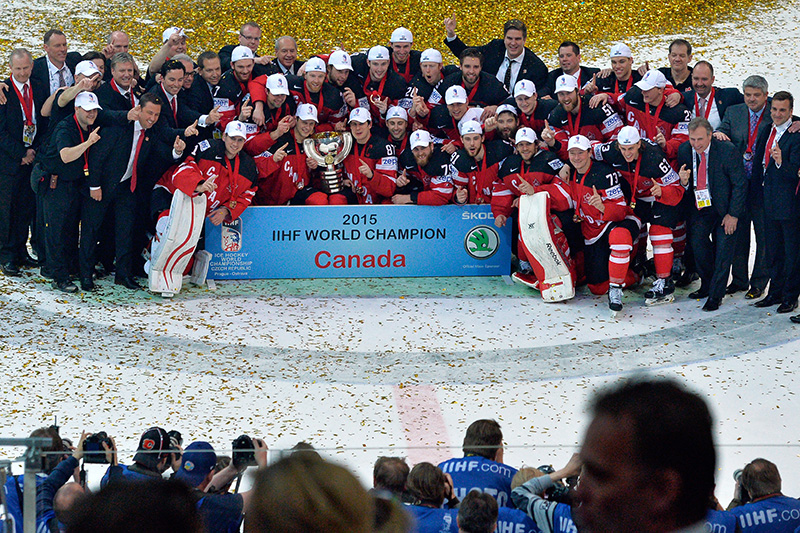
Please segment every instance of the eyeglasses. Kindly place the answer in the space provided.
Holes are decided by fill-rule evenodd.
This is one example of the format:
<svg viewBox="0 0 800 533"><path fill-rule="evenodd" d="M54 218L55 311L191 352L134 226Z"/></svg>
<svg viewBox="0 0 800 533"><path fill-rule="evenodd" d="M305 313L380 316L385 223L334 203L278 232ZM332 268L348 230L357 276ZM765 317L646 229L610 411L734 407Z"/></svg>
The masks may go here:
<svg viewBox="0 0 800 533"><path fill-rule="evenodd" d="M248 36L241 33L240 32L240 36L246 40L252 42L256 42L260 41L261 36Z"/></svg>

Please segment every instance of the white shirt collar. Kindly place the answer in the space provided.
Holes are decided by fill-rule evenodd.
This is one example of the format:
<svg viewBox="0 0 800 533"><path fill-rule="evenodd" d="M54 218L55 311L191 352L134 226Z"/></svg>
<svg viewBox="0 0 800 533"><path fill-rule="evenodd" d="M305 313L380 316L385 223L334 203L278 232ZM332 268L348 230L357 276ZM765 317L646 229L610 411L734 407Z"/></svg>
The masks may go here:
<svg viewBox="0 0 800 533"><path fill-rule="evenodd" d="M511 59L508 55L508 51L506 49L505 55L505 59L508 59L511 63L515 63L516 62L521 63L523 59L525 52L525 50L515 58Z"/></svg>
<svg viewBox="0 0 800 533"><path fill-rule="evenodd" d="M55 74L59 72L59 71L63 71L66 67L66 63L63 64L61 68L56 67L51 61L49 57L45 55L47 62L48 68L51 74Z"/></svg>
<svg viewBox="0 0 800 533"><path fill-rule="evenodd" d="M19 91L22 92L24 86L29 84L30 82L30 80L23 84L18 81L12 76L12 81L13 79L14 83Z"/></svg>

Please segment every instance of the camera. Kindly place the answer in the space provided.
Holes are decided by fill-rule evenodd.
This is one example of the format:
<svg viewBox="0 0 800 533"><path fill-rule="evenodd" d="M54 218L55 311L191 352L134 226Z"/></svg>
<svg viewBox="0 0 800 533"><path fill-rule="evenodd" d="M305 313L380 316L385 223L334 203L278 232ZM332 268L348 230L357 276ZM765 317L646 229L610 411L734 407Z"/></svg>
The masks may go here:
<svg viewBox="0 0 800 533"><path fill-rule="evenodd" d="M232 461L235 467L238 469L245 467L258 465L255 459L254 443L252 438L247 435L241 435L232 442L233 455L232 453Z"/></svg>
<svg viewBox="0 0 800 533"><path fill-rule="evenodd" d="M548 500L569 505L572 503L572 496L570 492L570 489L574 482L573 478L568 478L566 486L563 482L558 481L544 493ZM555 472L553 465L542 465L537 468L544 474L550 474Z"/></svg>
<svg viewBox="0 0 800 533"><path fill-rule="evenodd" d="M106 432L101 431L86 437L83 443L84 463L97 464L108 464L105 454L104 443L111 449L113 450L113 444Z"/></svg>
<svg viewBox="0 0 800 533"><path fill-rule="evenodd" d="M741 482L743 471L742 469L738 469L734 471L733 476L734 480L739 484L740 495L739 499L742 504L747 503L751 500L750 496L748 492L744 487Z"/></svg>

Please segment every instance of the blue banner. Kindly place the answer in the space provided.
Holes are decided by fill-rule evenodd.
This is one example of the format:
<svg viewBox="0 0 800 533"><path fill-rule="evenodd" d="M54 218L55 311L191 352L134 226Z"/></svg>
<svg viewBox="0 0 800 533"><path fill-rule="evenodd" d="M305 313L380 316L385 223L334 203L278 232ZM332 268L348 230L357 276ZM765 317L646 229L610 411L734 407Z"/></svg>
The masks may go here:
<svg viewBox="0 0 800 533"><path fill-rule="evenodd" d="M212 255L208 279L342 278L361 277L493 276L510 274L511 234L510 224L496 229L489 206L398 206L390 205L354 206L250 207L233 223L215 226L206 220L205 247Z"/></svg>

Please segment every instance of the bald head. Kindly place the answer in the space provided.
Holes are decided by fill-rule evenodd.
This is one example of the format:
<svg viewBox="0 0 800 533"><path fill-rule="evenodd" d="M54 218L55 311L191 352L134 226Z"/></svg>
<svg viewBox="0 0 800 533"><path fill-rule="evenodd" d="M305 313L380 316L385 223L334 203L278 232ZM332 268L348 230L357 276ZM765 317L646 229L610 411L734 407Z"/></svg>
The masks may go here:
<svg viewBox="0 0 800 533"><path fill-rule="evenodd" d="M53 508L59 521L68 525L72 514L75 508L77 503L87 495L84 489L80 484L73 482L68 482L59 489L56 493L53 502Z"/></svg>

